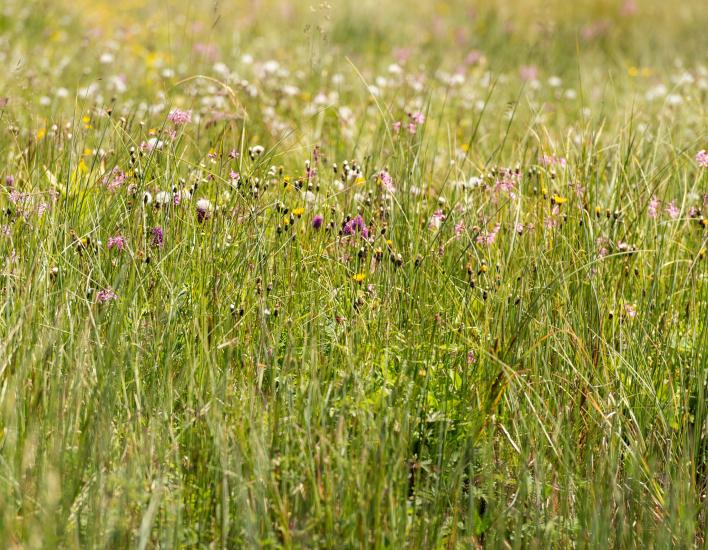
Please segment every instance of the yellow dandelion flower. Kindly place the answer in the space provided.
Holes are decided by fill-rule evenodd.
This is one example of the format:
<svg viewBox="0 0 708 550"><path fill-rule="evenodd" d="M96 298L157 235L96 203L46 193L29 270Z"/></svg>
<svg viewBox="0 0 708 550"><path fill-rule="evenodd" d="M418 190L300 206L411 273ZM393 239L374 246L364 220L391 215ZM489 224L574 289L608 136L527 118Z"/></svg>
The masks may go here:
<svg viewBox="0 0 708 550"><path fill-rule="evenodd" d="M305 208L303 207L300 207L293 209L292 214L298 217L301 217L303 214L305 210Z"/></svg>
<svg viewBox="0 0 708 550"><path fill-rule="evenodd" d="M565 197L560 196L556 194L552 196L552 203L560 205L566 203L568 199Z"/></svg>
<svg viewBox="0 0 708 550"><path fill-rule="evenodd" d="M358 273L352 276L353 280L358 283L362 283L365 279L366 277L364 273Z"/></svg>

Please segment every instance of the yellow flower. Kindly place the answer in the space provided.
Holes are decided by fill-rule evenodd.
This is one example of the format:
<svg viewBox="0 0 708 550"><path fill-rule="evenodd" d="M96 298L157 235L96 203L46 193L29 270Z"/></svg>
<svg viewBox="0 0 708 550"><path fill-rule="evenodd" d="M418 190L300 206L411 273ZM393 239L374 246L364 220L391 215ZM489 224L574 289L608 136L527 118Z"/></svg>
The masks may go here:
<svg viewBox="0 0 708 550"><path fill-rule="evenodd" d="M363 177L360 176L356 178L354 182L357 185L364 185L366 181Z"/></svg>
<svg viewBox="0 0 708 550"><path fill-rule="evenodd" d="M366 277L364 273L358 273L352 276L353 280L358 283L362 283L365 279L365 277Z"/></svg>
<svg viewBox="0 0 708 550"><path fill-rule="evenodd" d="M44 138L46 134L46 129L44 128L42 128L37 132L36 137L38 141L43 139Z"/></svg>
<svg viewBox="0 0 708 550"><path fill-rule="evenodd" d="M560 205L566 203L568 199L564 197L554 194L552 198L552 203Z"/></svg>
<svg viewBox="0 0 708 550"><path fill-rule="evenodd" d="M292 214L298 217L301 217L303 214L305 210L305 208L303 207L300 207L293 209Z"/></svg>
<svg viewBox="0 0 708 550"><path fill-rule="evenodd" d="M634 77L638 76L639 72L639 68L633 66L628 68L628 74L630 77Z"/></svg>

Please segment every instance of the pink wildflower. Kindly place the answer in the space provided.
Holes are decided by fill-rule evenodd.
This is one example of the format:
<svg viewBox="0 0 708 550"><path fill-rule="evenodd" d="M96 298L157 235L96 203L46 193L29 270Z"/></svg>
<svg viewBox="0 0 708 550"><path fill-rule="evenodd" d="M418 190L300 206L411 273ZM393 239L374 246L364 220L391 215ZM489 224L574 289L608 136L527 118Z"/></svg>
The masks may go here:
<svg viewBox="0 0 708 550"><path fill-rule="evenodd" d="M695 159L699 166L699 167L704 168L708 168L708 152L705 150L701 150L696 154Z"/></svg>
<svg viewBox="0 0 708 550"><path fill-rule="evenodd" d="M113 192L121 186L125 182L127 178L125 172L121 171L118 167L114 167L107 175L103 177L102 181L103 185L105 185L109 191Z"/></svg>
<svg viewBox="0 0 708 550"><path fill-rule="evenodd" d="M498 223L494 227L490 232L482 233L476 237L476 243L486 246L490 246L495 242L496 238L502 224Z"/></svg>
<svg viewBox="0 0 708 550"><path fill-rule="evenodd" d="M598 237L596 241L598 248L598 258L602 258L608 255L608 250L609 240L605 237Z"/></svg>
<svg viewBox="0 0 708 550"><path fill-rule="evenodd" d="M465 59L465 64L470 65L474 65L481 61L482 57L483 57L482 53L478 50L473 50L468 53Z"/></svg>
<svg viewBox="0 0 708 550"><path fill-rule="evenodd" d="M680 213L680 209L676 206L674 201L672 201L667 205L666 209L666 213L673 219L677 219Z"/></svg>
<svg viewBox="0 0 708 550"><path fill-rule="evenodd" d="M152 137L147 140L148 141L144 141L140 144L140 148L145 151L150 152L162 149L164 144L162 140L158 140L156 137Z"/></svg>
<svg viewBox="0 0 708 550"><path fill-rule="evenodd" d="M624 311L628 318L635 318L637 315L637 311L635 306L631 304L625 304L624 307Z"/></svg>
<svg viewBox="0 0 708 550"><path fill-rule="evenodd" d="M121 236L122 235L118 235L113 237L109 237L107 243L107 247L110 251L110 249L115 248L120 251L124 249L126 242L125 237Z"/></svg>
<svg viewBox="0 0 708 550"><path fill-rule="evenodd" d="M557 165L561 167L565 167L567 163L566 159L563 157L558 157L555 155L547 155L543 154L540 160L541 165L546 166L553 166Z"/></svg>
<svg viewBox="0 0 708 550"><path fill-rule="evenodd" d="M191 122L192 118L192 111L185 111L178 109L173 109L168 116L168 120L177 126L180 126Z"/></svg>
<svg viewBox="0 0 708 550"><path fill-rule="evenodd" d="M441 209L437 209L431 217L429 223L429 229L438 229L441 227L442 223L446 218L446 217Z"/></svg>
<svg viewBox="0 0 708 550"><path fill-rule="evenodd" d="M526 66L520 66L520 76L522 80L527 82L537 80L538 76L538 70L536 66L532 65Z"/></svg>
<svg viewBox="0 0 708 550"><path fill-rule="evenodd" d="M393 184L393 178L387 170L382 170L379 174L379 178L381 183L388 193L393 194L396 192L395 186Z"/></svg>
<svg viewBox="0 0 708 550"><path fill-rule="evenodd" d="M624 17L628 17L634 15L638 12L638 5L636 0L625 0L620 10L620 15Z"/></svg>
<svg viewBox="0 0 708 550"><path fill-rule="evenodd" d="M648 214L650 218L654 219L657 217L658 209L659 208L661 204L659 200L654 197L653 197L650 202L648 208Z"/></svg>
<svg viewBox="0 0 708 550"><path fill-rule="evenodd" d="M414 112L416 113L409 114L409 117L414 124L420 125L424 123L425 121L425 116L423 113L419 112Z"/></svg>
<svg viewBox="0 0 708 550"><path fill-rule="evenodd" d="M106 288L99 291L96 295L96 301L100 304L104 304L110 301L116 300L117 296L113 290L109 288Z"/></svg>

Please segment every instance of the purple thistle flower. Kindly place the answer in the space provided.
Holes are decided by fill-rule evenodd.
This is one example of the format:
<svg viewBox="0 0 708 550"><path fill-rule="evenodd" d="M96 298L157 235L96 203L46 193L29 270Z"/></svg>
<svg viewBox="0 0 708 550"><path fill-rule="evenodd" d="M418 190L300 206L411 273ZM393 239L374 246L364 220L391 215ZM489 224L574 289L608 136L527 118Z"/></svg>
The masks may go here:
<svg viewBox="0 0 708 550"><path fill-rule="evenodd" d="M159 247L163 246L164 237L163 230L160 226L156 226L151 230L152 240L152 245Z"/></svg>
<svg viewBox="0 0 708 550"><path fill-rule="evenodd" d="M312 221L312 225L313 229L318 230L320 229L323 223L323 216L321 215L315 215Z"/></svg>
<svg viewBox="0 0 708 550"><path fill-rule="evenodd" d="M343 227L343 231L344 235L351 235L357 232L360 232L364 238L368 238L369 232L367 227L361 215L357 215L356 217L348 221Z"/></svg>

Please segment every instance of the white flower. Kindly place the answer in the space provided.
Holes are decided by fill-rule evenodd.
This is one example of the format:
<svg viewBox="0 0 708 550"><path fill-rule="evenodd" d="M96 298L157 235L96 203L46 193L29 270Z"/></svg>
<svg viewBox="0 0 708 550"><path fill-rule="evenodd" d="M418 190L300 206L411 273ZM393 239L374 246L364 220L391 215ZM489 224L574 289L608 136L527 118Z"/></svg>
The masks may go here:
<svg viewBox="0 0 708 550"><path fill-rule="evenodd" d="M265 150L266 149L262 146L260 145L256 145L249 148L249 152L252 157L257 157L263 154Z"/></svg>
<svg viewBox="0 0 708 550"><path fill-rule="evenodd" d="M464 186L466 190L472 189L479 186L482 182L481 178L477 176L473 176L468 179Z"/></svg>
<svg viewBox="0 0 708 550"><path fill-rule="evenodd" d="M212 211L213 207L212 203L208 200L204 198L197 200L196 206L197 210L203 211L203 212L207 213Z"/></svg>
<svg viewBox="0 0 708 550"><path fill-rule="evenodd" d="M155 201L158 206L164 206L170 203L172 199L171 193L164 191L159 191L155 197Z"/></svg>

